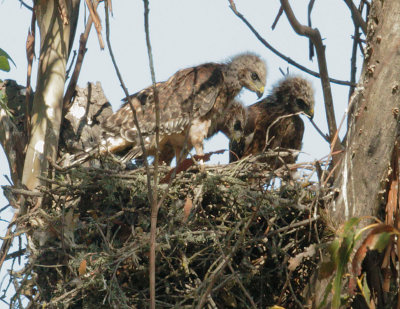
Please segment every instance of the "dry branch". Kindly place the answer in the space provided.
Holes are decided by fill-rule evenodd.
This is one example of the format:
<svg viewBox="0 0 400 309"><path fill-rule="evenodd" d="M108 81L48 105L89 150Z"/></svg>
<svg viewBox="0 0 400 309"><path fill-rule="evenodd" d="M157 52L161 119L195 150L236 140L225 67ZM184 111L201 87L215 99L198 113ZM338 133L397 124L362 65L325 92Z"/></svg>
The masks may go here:
<svg viewBox="0 0 400 309"><path fill-rule="evenodd" d="M333 152L336 152L342 149L339 138L334 139L335 134L337 134L337 127L335 117L333 102L328 71L325 54L325 47L322 42L322 38L318 29L314 29L300 24L294 14L288 1L289 0L281 0L281 4L292 27L297 34L308 37L314 45L316 50L321 81L324 96L325 108L331 145ZM336 165L341 157L339 156L333 156L333 164Z"/></svg>
<svg viewBox="0 0 400 309"><path fill-rule="evenodd" d="M313 71L298 63L283 54L276 49L270 44L261 36L244 16L237 10L235 6L231 5L234 4L233 0L230 0L231 8L235 15L241 19L262 44L270 50L276 55L284 60L290 64L307 73L315 77L319 78L321 77L320 73ZM329 81L336 84L350 86L356 86L350 82L331 78L329 78Z"/></svg>
<svg viewBox="0 0 400 309"><path fill-rule="evenodd" d="M90 16L91 18L94 23L97 33L100 46L101 49L104 49L104 44L103 39L101 33L102 30L101 23L100 19L97 12L97 7L98 3L97 0L94 0L96 4L94 5L93 6L92 0L86 0L86 3L90 13Z"/></svg>
<svg viewBox="0 0 400 309"><path fill-rule="evenodd" d="M254 307L276 304L279 295L285 295L282 304L290 306L294 301L290 287L282 286L286 279L287 256L295 257L316 240L314 229L309 227L310 206L316 195L315 187L285 182L280 189L272 189L274 171L269 170L266 164L257 162L257 157L252 157L230 165L206 166L206 174L199 174L193 169L180 173L172 182L164 207L160 208L157 238L156 278L157 307L163 308L174 305L180 307L201 305L201 302L214 302L215 306L225 308L234 302L240 308L252 299ZM47 179L53 185L43 187L43 192L47 197L46 211L39 209L22 218L19 224L30 227L32 250L29 264L21 278L34 278L34 284L39 287L35 305L46 303L83 307L93 307L104 306L119 308L125 306L142 307L148 305L148 285L150 221L150 205L147 198L146 173L144 168L131 171L122 170L112 162L104 160L105 168L83 167L58 170L54 179ZM296 279L301 274L310 273L316 261L307 260L293 272L291 287L296 295L300 295L305 281ZM194 201L191 210L185 221L183 205L187 197ZM288 225L294 233L284 233L268 234L268 230L278 230ZM299 210L287 205L302 203L306 206ZM290 172L282 169L281 173L289 177ZM108 292L105 298L103 288ZM256 288L262 283L263 289ZM166 169L159 177L165 175Z"/></svg>
<svg viewBox="0 0 400 309"><path fill-rule="evenodd" d="M68 111L71 106L71 101L74 94L77 83L82 65L85 54L87 50L86 45L92 26L93 21L92 14L90 14L86 24L84 33L81 34L79 42L79 49L77 61L75 65L74 71L72 75L64 97L63 102L63 115L65 115ZM98 0L95 0L94 8L98 9L97 8L98 4Z"/></svg>
<svg viewBox="0 0 400 309"><path fill-rule="evenodd" d="M13 240L15 236L12 230L14 222L17 218L18 217L18 213L16 212L13 216L11 222L8 227L4 239L3 237L3 242L0 249L0 271L1 269L3 264L6 259L7 256L10 248L12 244Z"/></svg>
<svg viewBox="0 0 400 309"><path fill-rule="evenodd" d="M147 172L148 197L150 204L153 198L153 193L151 183L151 176L147 159L147 151L144 145L143 135L142 135L137 116L136 111L132 103L132 100L123 80L115 59L112 49L110 39L109 18L108 1L105 1L106 30L106 39L111 58L112 61L122 88L127 99L127 101L132 111L134 119L134 123L137 129L140 143L144 159L143 161Z"/></svg>
<svg viewBox="0 0 400 309"><path fill-rule="evenodd" d="M312 10L315 2L315 0L310 0L309 4L308 5L308 27L312 28L312 24L311 17ZM314 46L310 38L309 41L309 60L312 60L314 56Z"/></svg>
<svg viewBox="0 0 400 309"><path fill-rule="evenodd" d="M153 197L151 201L151 216L150 245L149 275L150 293L150 309L156 309L156 260L156 248L157 220L159 208L158 199L158 180L159 152L160 130L160 110L158 93L156 85L156 81L150 37L149 28L149 0L143 0L144 4L144 22L146 39L146 43L149 61L150 70L153 88L155 108L155 134L156 150L154 159L153 188Z"/></svg>
<svg viewBox="0 0 400 309"><path fill-rule="evenodd" d="M25 113L25 130L28 140L30 136L30 132L31 104L31 91L32 93L31 85L31 81L32 65L35 54L34 48L35 44L36 22L36 16L34 11L32 11L31 25L30 30L28 34L26 45L26 51L28 64L27 69L26 97L26 103L25 101L26 106Z"/></svg>
<svg viewBox="0 0 400 309"><path fill-rule="evenodd" d="M362 31L366 36L367 30L367 25L366 21L362 18L361 14L362 10L358 10L354 3L353 4L353 0L344 0L344 1L350 10L355 27L358 28L358 27L362 29Z"/></svg>

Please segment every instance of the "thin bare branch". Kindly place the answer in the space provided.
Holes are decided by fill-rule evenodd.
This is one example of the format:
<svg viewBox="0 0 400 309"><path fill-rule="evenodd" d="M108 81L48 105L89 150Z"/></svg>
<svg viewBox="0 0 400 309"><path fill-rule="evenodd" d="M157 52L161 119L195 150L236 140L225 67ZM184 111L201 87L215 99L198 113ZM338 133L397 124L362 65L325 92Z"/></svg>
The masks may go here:
<svg viewBox="0 0 400 309"><path fill-rule="evenodd" d="M69 24L68 13L67 5L65 0L59 0L58 2L59 8L59 12L64 25L68 25Z"/></svg>
<svg viewBox="0 0 400 309"><path fill-rule="evenodd" d="M315 0L310 0L308 7L308 25L311 29L312 28L312 24L311 17L312 10L315 2ZM312 60L314 56L314 46L310 38L309 41L309 60Z"/></svg>
<svg viewBox="0 0 400 309"><path fill-rule="evenodd" d="M229 260L228 262L228 266L232 274L235 278L237 283L245 295L249 302L253 308L257 308L257 307L252 297L243 284L241 278L240 279L233 267L231 262ZM224 259L226 258L226 256L220 241L219 240L217 236L215 239L218 246L218 248L221 254ZM210 229L216 233L216 232L211 223L212 222L208 222Z"/></svg>
<svg viewBox="0 0 400 309"><path fill-rule="evenodd" d="M95 26L98 36L98 38L101 50L102 49L104 49L104 44L103 39L101 33L102 28L101 25L100 19L97 13L97 6L93 6L91 0L86 0L86 3Z"/></svg>
<svg viewBox="0 0 400 309"><path fill-rule="evenodd" d="M32 7L27 4L22 0L19 0L20 4L26 8L32 11L33 11L33 7Z"/></svg>
<svg viewBox="0 0 400 309"><path fill-rule="evenodd" d="M314 29L300 24L294 14L288 1L289 0L279 0L292 27L297 34L308 37L314 45L316 50L321 81L324 97L326 115L329 131L329 137L332 144L333 152L340 151L342 147L338 138L334 138L337 133L337 128L334 110L333 101L330 84L325 54L325 47L322 42L322 38L318 29ZM340 156L333 156L334 166L337 162Z"/></svg>
<svg viewBox="0 0 400 309"><path fill-rule="evenodd" d="M136 111L132 103L132 99L130 98L129 93L122 78L122 76L117 65L112 49L110 40L109 19L108 1L104 1L105 5L106 29L106 38L107 44L114 67L119 80L133 114L134 119L134 123L138 131L138 135L144 159L144 163L146 171L147 180L148 196L149 203L152 204L153 194L152 195L151 176L149 166L147 159L147 151L145 147L142 133L139 124L137 116Z"/></svg>
<svg viewBox="0 0 400 309"><path fill-rule="evenodd" d="M239 14L239 13L236 8L236 6L233 0L228 0L230 4L230 8L234 11L235 14Z"/></svg>
<svg viewBox="0 0 400 309"><path fill-rule="evenodd" d="M8 186L2 186L3 190L7 190L11 191L14 194L18 194L35 197L42 197L43 195L43 193L38 191L34 191L17 188L15 188Z"/></svg>
<svg viewBox="0 0 400 309"><path fill-rule="evenodd" d="M350 77L350 81L354 83L356 82L357 64L357 52L359 44L358 44L360 37L359 27L355 25L354 33L352 50L352 54L350 64L351 68ZM349 100L355 89L355 86L351 86L349 90Z"/></svg>
<svg viewBox="0 0 400 309"><path fill-rule="evenodd" d="M218 276L225 268L228 264L232 257L236 252L239 248L242 243L245 236L251 224L255 218L262 203L258 203L258 204L251 217L246 223L242 230L238 240L237 240L235 244L229 253L229 254L224 257L222 261L218 266L216 270L210 275L209 279L209 283L205 291L201 297L199 302L196 307L198 309L203 308L210 294Z"/></svg>
<svg viewBox="0 0 400 309"><path fill-rule="evenodd" d="M292 229L302 226L307 225L313 222L318 220L321 217L318 215L315 217L311 217L308 219L303 220L287 226L271 231L269 231L267 235L270 236L281 233L281 232L285 232Z"/></svg>
<svg viewBox="0 0 400 309"><path fill-rule="evenodd" d="M355 27L360 27L365 36L367 32L367 24L366 22L362 17L360 12L354 4L352 0L344 0L344 1L350 10L351 12L351 14Z"/></svg>
<svg viewBox="0 0 400 309"><path fill-rule="evenodd" d="M26 106L25 113L25 129L26 135L29 140L30 137L30 129L31 105L30 98L32 90L31 87L31 80L32 66L33 60L35 56L35 52L34 47L35 47L36 19L35 11L32 11L31 26L28 35L26 43L26 50L28 66L27 67L27 73L26 94L25 101Z"/></svg>
<svg viewBox="0 0 400 309"><path fill-rule="evenodd" d="M67 70L66 73L66 81L69 77L69 75L72 69L73 64L75 60L77 53L75 49L73 52L73 54L72 59L70 65Z"/></svg>
<svg viewBox="0 0 400 309"><path fill-rule="evenodd" d="M84 57L87 51L86 46L89 35L92 27L93 19L91 14L90 14L86 25L84 33L81 34L79 43L80 41L78 56L73 73L66 91L63 102L63 114L65 115L71 107L71 101L74 94L81 69ZM98 0L95 0L94 8L97 8L98 4Z"/></svg>
<svg viewBox="0 0 400 309"><path fill-rule="evenodd" d="M7 255L5 259L6 260L17 258L19 258L25 254L26 253L26 249L18 249L20 250L7 254Z"/></svg>
<svg viewBox="0 0 400 309"><path fill-rule="evenodd" d="M158 179L159 149L160 127L160 112L158 92L156 86L156 81L155 74L149 30L149 0L143 0L144 4L144 23L145 29L147 50L149 59L149 63L153 87L153 91L155 103L155 111L156 121L155 126L156 148L155 156L153 166L154 164L153 185L153 197L151 207L151 217L150 240L149 268L150 298L150 309L156 309L156 294L155 290L156 282L156 278L155 274L156 268L155 264L156 246L157 223L158 211Z"/></svg>
<svg viewBox="0 0 400 309"><path fill-rule="evenodd" d="M14 238L14 234L12 233L13 223L17 218L19 213L17 212L16 211L7 229L7 231L3 239L4 239L0 249L0 271L1 269L3 264L7 256L13 240Z"/></svg>
<svg viewBox="0 0 400 309"><path fill-rule="evenodd" d="M283 13L283 9L281 6L276 17L271 27L272 30L274 30L280 18Z"/></svg>
<svg viewBox="0 0 400 309"><path fill-rule="evenodd" d="M319 128L311 118L308 118L311 123L317 131L324 139L325 140L329 143L330 143L329 136L328 136L322 132Z"/></svg>
<svg viewBox="0 0 400 309"><path fill-rule="evenodd" d="M361 51L363 51L359 43L361 39L360 37L361 35L359 31L359 26L355 25L354 28L353 45L352 47L351 66L350 81L354 83L356 82L357 64L357 48L360 46ZM355 87L355 86L351 86L349 90L349 101L354 91ZM359 8L359 12L362 12L364 6L364 2L360 2Z"/></svg>
<svg viewBox="0 0 400 309"><path fill-rule="evenodd" d="M289 57L286 56L280 52L267 42L255 29L243 15L237 11L236 7L231 6L230 7L236 16L242 20L248 27L250 30L257 38L262 44L270 50L276 55L284 60L290 64L307 73L315 77L320 78L320 74L307 68L304 66L296 62ZM329 77L329 81L333 83L341 85L351 86L354 85L350 82L331 78L330 79ZM233 3L233 0L229 0L230 3Z"/></svg>

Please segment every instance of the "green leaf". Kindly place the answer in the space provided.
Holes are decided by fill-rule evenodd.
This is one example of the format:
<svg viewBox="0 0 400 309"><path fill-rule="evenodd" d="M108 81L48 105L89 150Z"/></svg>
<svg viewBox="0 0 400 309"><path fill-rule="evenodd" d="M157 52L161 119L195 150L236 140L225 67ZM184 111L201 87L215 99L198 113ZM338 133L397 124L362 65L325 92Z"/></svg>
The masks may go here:
<svg viewBox="0 0 400 309"><path fill-rule="evenodd" d="M388 243L389 243L391 237L391 233L384 232L379 235L377 240L373 247L373 249L377 250L380 252L381 252L386 248Z"/></svg>
<svg viewBox="0 0 400 309"><path fill-rule="evenodd" d="M3 56L0 56L0 70L2 70L8 72L10 71L10 66L7 58Z"/></svg>
<svg viewBox="0 0 400 309"><path fill-rule="evenodd" d="M362 282L362 294L367 304L369 303L370 299L370 290L368 286L366 276L364 276Z"/></svg>
<svg viewBox="0 0 400 309"><path fill-rule="evenodd" d="M357 226L361 219L357 217L353 217L350 219L345 223L343 235L344 235L344 237L348 236L349 234L352 235L355 233L354 228Z"/></svg>
<svg viewBox="0 0 400 309"><path fill-rule="evenodd" d="M336 273L333 282L332 289L333 291L332 304L331 308L341 308L341 296L342 280L344 275L346 271L347 265L350 260L350 256L355 244L356 227L361 220L358 218L352 218L345 223L343 232L340 236L341 239L340 246L337 251L335 257L338 259L334 261L336 261L337 265Z"/></svg>
<svg viewBox="0 0 400 309"><path fill-rule="evenodd" d="M14 62L10 56L2 49L0 47L0 70L2 70L7 72L11 71L10 70L9 60L16 66Z"/></svg>
<svg viewBox="0 0 400 309"><path fill-rule="evenodd" d="M325 262L321 264L320 269L318 274L320 279L324 279L327 278L332 275L335 270L337 265L332 261L328 261L330 262Z"/></svg>

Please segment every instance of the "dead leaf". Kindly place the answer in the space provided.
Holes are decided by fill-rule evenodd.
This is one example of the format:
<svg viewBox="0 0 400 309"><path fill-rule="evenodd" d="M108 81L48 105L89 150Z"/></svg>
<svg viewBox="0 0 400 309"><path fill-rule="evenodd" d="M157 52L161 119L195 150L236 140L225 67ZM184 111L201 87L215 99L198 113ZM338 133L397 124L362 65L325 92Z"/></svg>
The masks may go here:
<svg viewBox="0 0 400 309"><path fill-rule="evenodd" d="M87 261L85 260L83 260L80 265L78 271L79 275L82 276L86 273Z"/></svg>
<svg viewBox="0 0 400 309"><path fill-rule="evenodd" d="M35 56L34 46L35 42L35 38L34 33L31 32L33 31L29 31L28 34L26 44L26 48L27 60L32 62Z"/></svg>
<svg viewBox="0 0 400 309"><path fill-rule="evenodd" d="M178 166L172 169L171 170L160 182L160 184L170 183L169 182L174 172L177 174L183 171L185 171L195 164L195 161L191 158L187 158L189 159L184 159ZM198 160L203 160L203 162L209 161L211 156L214 154L221 154L225 152L225 150L217 150L219 151L209 152L207 153L202 156L195 155L193 156L195 160L200 161Z"/></svg>
<svg viewBox="0 0 400 309"><path fill-rule="evenodd" d="M361 265L369 248L371 250L377 249L375 250L382 250L386 247L387 243L390 238L391 234L396 233L395 228L391 226L384 224L380 224L373 228L370 232L361 245L358 249L354 256L352 263L352 271L355 276L359 276L361 272Z"/></svg>
<svg viewBox="0 0 400 309"><path fill-rule="evenodd" d="M399 194L398 189L399 183L398 185L399 169L398 165L399 155L399 149L397 145L393 151L392 160L392 170L389 181L389 189L387 198L386 211L386 220L385 220L388 225L393 225L394 223L395 212L398 206L398 198Z"/></svg>
<svg viewBox="0 0 400 309"><path fill-rule="evenodd" d="M193 205L192 200L188 197L185 202L184 209L184 217L183 222L186 222L189 216Z"/></svg>

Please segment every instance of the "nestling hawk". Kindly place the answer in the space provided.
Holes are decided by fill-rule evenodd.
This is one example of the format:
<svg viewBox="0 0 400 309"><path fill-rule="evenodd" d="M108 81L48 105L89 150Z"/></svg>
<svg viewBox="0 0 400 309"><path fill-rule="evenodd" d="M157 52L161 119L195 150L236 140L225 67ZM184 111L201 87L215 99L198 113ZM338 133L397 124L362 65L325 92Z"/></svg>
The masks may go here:
<svg viewBox="0 0 400 309"><path fill-rule="evenodd" d="M257 55L247 53L236 56L226 63L208 63L178 71L166 81L155 84L158 94L160 110L160 160L169 164L175 154L178 160L187 138L187 151L194 147L197 155L203 155L203 140L218 132L217 123L223 116L226 109L243 87L257 93L259 98L263 95L266 79L266 65ZM103 123L104 137L104 145L109 152L115 153L131 147L129 160L142 155L138 132L133 119L133 114L130 106L126 101L120 109ZM130 96L137 114L139 125L143 136L146 149L149 155L155 155L155 103L152 85Z"/></svg>
<svg viewBox="0 0 400 309"><path fill-rule="evenodd" d="M314 92L310 83L306 80L300 77L287 77L282 80L272 89L272 93L264 99L247 107L241 107L246 110L246 123L240 123L244 113L237 105L235 109L228 113L234 124L242 133L237 133L238 135L242 134L243 138L239 139L230 138L230 149L233 153L230 157L230 162L252 154L258 154L266 150L279 148L300 150L302 145L302 141L304 130L304 122L297 113L302 112L312 119L314 111ZM273 158L267 162L271 164L276 168L282 165ZM285 163L294 163L297 157L285 157ZM236 106L233 103L231 107Z"/></svg>

